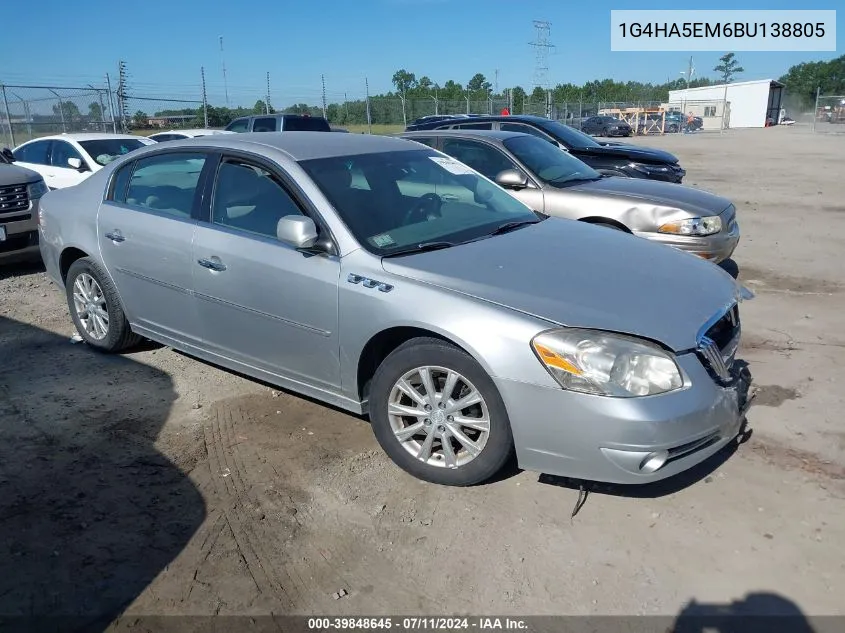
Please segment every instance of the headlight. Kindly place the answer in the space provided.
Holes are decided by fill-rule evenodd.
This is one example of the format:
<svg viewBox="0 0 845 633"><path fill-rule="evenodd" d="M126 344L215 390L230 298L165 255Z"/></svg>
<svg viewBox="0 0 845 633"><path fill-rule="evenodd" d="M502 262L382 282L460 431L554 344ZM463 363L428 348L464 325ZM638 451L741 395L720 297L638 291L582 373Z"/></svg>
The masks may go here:
<svg viewBox="0 0 845 633"><path fill-rule="evenodd" d="M665 233L688 236L705 236L715 234L722 230L722 222L720 216L710 216L706 217L698 217L667 223L659 227L658 232Z"/></svg>
<svg viewBox="0 0 845 633"><path fill-rule="evenodd" d="M531 345L538 357L558 383L566 390L615 397L633 397L659 394L679 389L683 386L683 379L673 356L652 343L631 337L603 332L571 328L543 332L533 338Z"/></svg>
<svg viewBox="0 0 845 633"><path fill-rule="evenodd" d="M50 190L43 180L38 181L28 185L28 192L30 200L36 200L40 198Z"/></svg>
<svg viewBox="0 0 845 633"><path fill-rule="evenodd" d="M651 165L636 163L631 163L629 166L637 170L647 174L658 173L665 173L671 170L666 166L655 165Z"/></svg>

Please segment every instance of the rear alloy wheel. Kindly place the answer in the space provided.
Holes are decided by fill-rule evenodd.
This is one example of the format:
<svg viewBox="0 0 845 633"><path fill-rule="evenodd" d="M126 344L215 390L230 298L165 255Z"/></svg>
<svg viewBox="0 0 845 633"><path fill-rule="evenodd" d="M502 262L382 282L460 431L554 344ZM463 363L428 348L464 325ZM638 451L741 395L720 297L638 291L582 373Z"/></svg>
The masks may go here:
<svg viewBox="0 0 845 633"><path fill-rule="evenodd" d="M479 364L462 350L438 339L416 339L401 346L386 358L374 376L370 397L370 416L376 437L384 450L400 467L420 479L446 485L466 486L483 482L498 472L512 454L513 442L506 410L494 383Z"/></svg>
<svg viewBox="0 0 845 633"><path fill-rule="evenodd" d="M117 352L138 343L141 339L132 332L126 318L115 287L106 273L91 259L86 257L76 261L70 266L65 283L68 305L72 319L81 338L91 346L106 352Z"/></svg>

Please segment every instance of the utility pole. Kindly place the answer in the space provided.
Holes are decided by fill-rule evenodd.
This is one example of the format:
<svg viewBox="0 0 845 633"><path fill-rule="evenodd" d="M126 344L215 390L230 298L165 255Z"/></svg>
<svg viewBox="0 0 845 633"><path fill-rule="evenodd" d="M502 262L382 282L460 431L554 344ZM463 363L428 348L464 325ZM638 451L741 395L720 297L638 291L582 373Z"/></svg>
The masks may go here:
<svg viewBox="0 0 845 633"><path fill-rule="evenodd" d="M324 75L321 75L322 91L322 105L323 117L327 119L326 97L325 80Z"/></svg>
<svg viewBox="0 0 845 633"><path fill-rule="evenodd" d="M496 68L494 74L494 94L498 94L498 86L499 70L500 69Z"/></svg>
<svg viewBox="0 0 845 633"><path fill-rule="evenodd" d="M201 67L202 93L203 112L204 120L204 127L208 128L207 96L206 83L204 71L204 67Z"/></svg>
<svg viewBox="0 0 845 633"><path fill-rule="evenodd" d="M129 108L127 101L127 81L128 77L126 69L126 64L122 59L119 63L119 77L118 92L117 96L118 100L118 105L121 116L121 128L124 133L128 130Z"/></svg>
<svg viewBox="0 0 845 633"><path fill-rule="evenodd" d="M347 125L349 121L348 99L347 94L348 93L344 92L344 96L345 116L345 121Z"/></svg>
<svg viewBox="0 0 845 633"><path fill-rule="evenodd" d="M117 134L117 130L115 114L115 109L113 99L113 95L110 81L110 77L107 72L106 76L108 95L109 108L111 116L111 120L113 129L113 133Z"/></svg>
<svg viewBox="0 0 845 633"><path fill-rule="evenodd" d="M221 57L222 71L224 86L226 107L230 106L229 105L229 100L227 82L227 76L224 53L223 41L223 37L221 35L219 38L220 53Z"/></svg>
<svg viewBox="0 0 845 633"><path fill-rule="evenodd" d="M271 113L270 102L270 76L268 71L266 75L266 79L267 89L265 107L267 115Z"/></svg>
<svg viewBox="0 0 845 633"><path fill-rule="evenodd" d="M371 126L371 122L370 103L368 85L368 80L369 79L365 78L366 100L366 115L368 130L369 135L372 133Z"/></svg>
<svg viewBox="0 0 845 633"><path fill-rule="evenodd" d="M533 83L533 88L540 87L544 89L549 89L549 77L548 79L549 66L548 59L550 51L556 47L549 40L551 23L547 21L536 20L532 21L535 29L535 40L529 43L535 50L535 65Z"/></svg>

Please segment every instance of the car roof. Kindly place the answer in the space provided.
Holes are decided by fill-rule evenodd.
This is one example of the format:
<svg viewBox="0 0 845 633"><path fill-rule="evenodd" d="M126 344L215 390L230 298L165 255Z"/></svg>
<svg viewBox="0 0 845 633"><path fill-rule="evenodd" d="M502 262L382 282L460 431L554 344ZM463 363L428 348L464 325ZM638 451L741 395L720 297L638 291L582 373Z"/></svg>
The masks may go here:
<svg viewBox="0 0 845 633"><path fill-rule="evenodd" d="M535 115L464 115L469 118L474 122L499 121L509 122L548 123L555 122L551 119ZM433 122L439 124L448 124L449 120Z"/></svg>
<svg viewBox="0 0 845 633"><path fill-rule="evenodd" d="M190 129L175 129L157 132L149 136L155 136L161 134L184 134L190 136L201 135L224 134L234 134L234 132L224 130L200 128L194 128Z"/></svg>
<svg viewBox="0 0 845 633"><path fill-rule="evenodd" d="M482 139L492 139L502 141L515 137L532 136L534 135L519 132L492 130L482 130L464 129L442 130L427 130L411 131L398 134L397 136L404 138L425 138L433 135L447 137L451 136L460 137L470 137Z"/></svg>
<svg viewBox="0 0 845 633"><path fill-rule="evenodd" d="M292 131L290 132L272 132L244 133L229 135L213 135L188 139L169 141L167 146L172 149L175 145L194 146L220 146L253 151L259 146L278 149L288 154L292 159L297 161L372 153L396 151L420 151L419 145L397 137L363 134L328 134L324 132L304 131Z"/></svg>
<svg viewBox="0 0 845 633"><path fill-rule="evenodd" d="M78 142L83 141L115 139L136 139L143 140L147 137L129 134L124 134L89 132L91 133L65 133L40 137L27 142L43 140L65 140Z"/></svg>

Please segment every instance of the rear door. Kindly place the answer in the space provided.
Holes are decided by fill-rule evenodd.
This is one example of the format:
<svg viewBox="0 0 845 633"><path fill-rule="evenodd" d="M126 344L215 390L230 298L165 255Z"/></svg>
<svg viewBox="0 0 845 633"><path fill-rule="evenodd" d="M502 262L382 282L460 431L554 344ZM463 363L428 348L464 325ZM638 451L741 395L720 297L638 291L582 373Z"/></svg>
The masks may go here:
<svg viewBox="0 0 845 633"><path fill-rule="evenodd" d="M164 338L196 345L200 339L192 276L193 270L191 249L201 197L205 165L210 162L206 152L182 150L158 153L127 164L114 173L107 198L101 206L98 216L98 236L102 259L116 283L130 322Z"/></svg>
<svg viewBox="0 0 845 633"><path fill-rule="evenodd" d="M210 202L198 227L193 247L192 265L195 289L205 348L226 358L326 389L337 389L340 385L338 322L338 285L340 262L337 256L304 254L277 239L276 228L279 219L288 215L313 214L289 177L275 164L254 155L224 155L209 188Z"/></svg>

